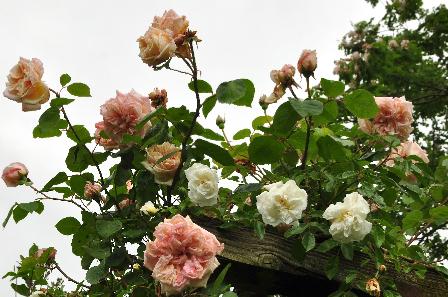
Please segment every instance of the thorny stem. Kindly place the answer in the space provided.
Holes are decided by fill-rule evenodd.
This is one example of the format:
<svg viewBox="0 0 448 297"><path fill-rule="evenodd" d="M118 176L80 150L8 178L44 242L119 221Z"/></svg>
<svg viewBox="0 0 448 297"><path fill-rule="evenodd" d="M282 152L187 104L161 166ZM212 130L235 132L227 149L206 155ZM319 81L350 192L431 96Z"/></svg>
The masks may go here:
<svg viewBox="0 0 448 297"><path fill-rule="evenodd" d="M308 155L308 151L310 139L312 122L311 116L307 118L309 119L305 118L306 125L307 123L307 128L306 135L304 152L301 161L301 168L302 170L305 169ZM308 98L311 99L311 92L309 82L309 76L306 77L307 86ZM291 87L290 91L291 90L293 92Z"/></svg>
<svg viewBox="0 0 448 297"><path fill-rule="evenodd" d="M172 203L171 199L173 190L179 180L181 171L187 156L187 150L188 142L190 139L195 125L197 120L200 114L201 103L199 94L198 83L198 72L194 50L193 44L193 40L190 40L189 43L190 48L192 57L191 60L191 65L193 81L193 85L196 98L196 109L191 123L189 129L182 142L181 157L180 163L175 173L173 180L172 185L168 187L167 194L167 203L169 207ZM185 59L183 59L188 66L190 67L189 62Z"/></svg>

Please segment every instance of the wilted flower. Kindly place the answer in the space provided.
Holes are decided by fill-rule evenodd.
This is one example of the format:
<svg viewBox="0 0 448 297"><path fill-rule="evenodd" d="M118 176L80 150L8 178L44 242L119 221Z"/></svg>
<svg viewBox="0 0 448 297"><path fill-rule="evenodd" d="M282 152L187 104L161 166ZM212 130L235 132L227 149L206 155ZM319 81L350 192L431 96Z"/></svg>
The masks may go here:
<svg viewBox="0 0 448 297"><path fill-rule="evenodd" d="M148 201L140 208L140 212L146 215L153 215L153 214L157 213L158 210L151 201Z"/></svg>
<svg viewBox="0 0 448 297"><path fill-rule="evenodd" d="M303 50L303 51L298 61L297 68L298 72L306 77L312 76L314 72L317 67L317 60L316 51L314 50Z"/></svg>
<svg viewBox="0 0 448 297"><path fill-rule="evenodd" d="M153 111L149 99L141 95L132 89L130 93L125 94L118 91L116 93L116 97L108 100L101 107L100 113L103 117L103 123L97 126L103 129L109 138L110 137L114 142L119 143L121 142L124 135L126 134L143 136L152 124L148 121L146 125L139 131L135 128L143 117L147 115Z"/></svg>
<svg viewBox="0 0 448 297"><path fill-rule="evenodd" d="M159 184L171 185L175 174L180 163L181 155L180 149L168 142L164 142L163 144L158 145L154 145L146 149L146 161L142 162L143 166L147 169L154 174L155 182ZM164 161L160 159L165 158Z"/></svg>
<svg viewBox="0 0 448 297"><path fill-rule="evenodd" d="M136 203L132 200L128 198L126 198L122 200L118 205L119 209L123 209L128 207Z"/></svg>
<svg viewBox="0 0 448 297"><path fill-rule="evenodd" d="M160 282L162 293L169 295L178 294L187 288L205 287L210 276L219 264L216 255L221 253L224 247L216 238L213 234L193 223L188 216L186 218L178 214L170 219L166 219L156 227L154 234L155 240L147 243L144 258L144 266L152 271L152 277Z"/></svg>
<svg viewBox="0 0 448 297"><path fill-rule="evenodd" d="M251 173L255 173L256 169L256 166L246 158L238 158L234 159L236 165L238 165L244 167ZM241 171L237 166L236 172L240 173Z"/></svg>
<svg viewBox="0 0 448 297"><path fill-rule="evenodd" d="M14 162L16 163L12 163L3 169L2 178L7 186L8 187L14 187L18 186L21 182L27 180L28 170L25 165L19 162Z"/></svg>
<svg viewBox="0 0 448 297"><path fill-rule="evenodd" d="M164 89L160 90L157 88L155 88L154 91L149 94L149 98L151 102L151 106L155 108L159 107L160 106L166 107L168 102L167 91Z"/></svg>
<svg viewBox="0 0 448 297"><path fill-rule="evenodd" d="M369 279L366 283L366 290L371 296L380 297L381 295L380 285L379 281L375 278L371 278L373 279Z"/></svg>
<svg viewBox="0 0 448 297"><path fill-rule="evenodd" d="M393 161L398 157L405 158L409 156L416 156L420 158L423 162L428 163L429 163L429 159L428 159L426 151L422 149L418 143L410 141L408 141L401 143L399 147L394 148L388 158L388 159L385 164L388 166L394 166L395 162Z"/></svg>
<svg viewBox="0 0 448 297"><path fill-rule="evenodd" d="M307 208L307 194L304 189L299 188L294 180L290 180L285 183L279 182L265 186L266 190L256 197L257 201L256 203L258 211L262 216L263 223L274 226L274 227L280 224L290 224L300 219L304 210Z"/></svg>
<svg viewBox="0 0 448 297"><path fill-rule="evenodd" d="M379 267L379 271L381 272L385 272L387 269L388 268L384 265L382 263Z"/></svg>
<svg viewBox="0 0 448 297"><path fill-rule="evenodd" d="M402 141L407 140L412 130L412 125L413 119L412 114L414 105L403 97L396 98L392 97L375 97L375 101L379 108L379 111L375 118L371 120L365 119L359 119L358 122L362 131L369 134L377 133L381 135L394 135L401 139Z"/></svg>
<svg viewBox="0 0 448 297"><path fill-rule="evenodd" d="M22 111L30 111L39 110L44 103L47 102L50 96L49 89L46 84L42 80L44 70L42 62L36 58L29 60L21 57L18 63L11 69L7 79L6 88L3 93L4 96L12 100L22 104Z"/></svg>
<svg viewBox="0 0 448 297"><path fill-rule="evenodd" d="M175 53L176 49L176 45L172 37L169 32L155 28L151 27L146 33L137 40L139 44L140 51L139 55L143 62L151 66L156 66L166 61L172 57Z"/></svg>
<svg viewBox="0 0 448 297"><path fill-rule="evenodd" d="M97 183L93 183L89 181L85 184L84 191L84 197L90 199L96 198L99 197L102 189L102 187L101 185Z"/></svg>
<svg viewBox="0 0 448 297"><path fill-rule="evenodd" d="M217 203L218 193L219 189L218 184L219 179L216 171L203 164L199 163L195 163L184 172L188 181L188 186L189 190L188 195L191 201L195 204L202 207L205 206L211 206Z"/></svg>
<svg viewBox="0 0 448 297"><path fill-rule="evenodd" d="M295 70L294 66L287 64L286 64L279 70L272 70L270 74L271 79L276 85L280 85L284 87L282 88L287 88L293 85L297 85L294 79Z"/></svg>
<svg viewBox="0 0 448 297"><path fill-rule="evenodd" d="M354 192L346 195L343 202L337 202L336 204L332 204L324 211L323 218L332 222L329 231L335 240L344 243L362 240L371 230L372 224L365 219L370 211L368 202L358 192Z"/></svg>
<svg viewBox="0 0 448 297"><path fill-rule="evenodd" d="M398 48L399 46L398 42L394 39L390 39L392 40L389 40L388 44L389 48L394 49Z"/></svg>

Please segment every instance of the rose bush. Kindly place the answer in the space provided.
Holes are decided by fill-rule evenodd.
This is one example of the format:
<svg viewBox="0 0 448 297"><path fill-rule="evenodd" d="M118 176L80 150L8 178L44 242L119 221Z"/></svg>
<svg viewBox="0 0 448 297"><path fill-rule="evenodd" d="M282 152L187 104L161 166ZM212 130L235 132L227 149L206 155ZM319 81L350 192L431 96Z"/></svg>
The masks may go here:
<svg viewBox="0 0 448 297"><path fill-rule="evenodd" d="M14 290L21 295L72 296L155 296L168 295L230 297L237 295L222 281L226 272L238 273L228 266L220 269L216 256L227 251L215 236L194 222L200 218L219 222L222 228L250 227L262 241L266 231L277 232L295 241L294 257L300 262L312 250L333 253L325 272L330 280L337 275L340 256L352 261L354 252L364 253L378 270L373 275L355 271L334 296L343 296L355 287L379 297L381 289L391 296L399 296L393 279L383 272L389 267L422 277L428 269L447 271L430 260L423 245L415 244L425 237L428 226L442 226L447 223L448 159L444 156L434 170L428 166L425 152L419 145L411 142L412 105L403 98L377 97L364 89L349 89L340 82L324 79L311 87L317 67L317 52L306 49L299 58L297 70L290 64L269 72L275 88L270 96L260 96L260 115L254 119L250 128L243 128L230 138L226 135L224 118L217 117L217 131L199 124L217 104L231 104L233 108L253 105L256 90L249 79L238 79L222 83L215 89L200 77L196 59L198 38L186 19L171 10L155 18L149 31L139 39L140 58L155 70L173 70L169 64L173 58L185 64L188 88L193 92L191 101L181 107L169 106L166 90L154 88L147 96L133 91L127 94L119 92L101 106L102 121L96 124L94 135L84 125L74 125L68 118L67 110L70 104L76 104L76 97L90 97L90 88L82 83L72 83L69 74L61 75L61 92L45 87L54 95L33 132L35 138L59 137L64 133L73 143L67 154L65 169L41 186L32 184L33 169L29 172L23 164L13 163L5 169L2 177L7 186L25 185L32 188L39 196L31 202L13 204L3 226L11 219L17 223L32 213L43 213L45 202L70 203L80 210L82 221L72 217L62 218L55 226L61 234L72 237L72 249L86 271L85 280L74 280L61 269L54 248L40 249L33 244L27 256L22 256L17 270L8 272ZM14 100L28 104L25 97L42 77L42 63L26 61L9 75L5 95L15 94ZM55 270L62 271L67 280L77 285L71 295L66 295L62 282L50 283L47 277ZM300 87L306 89L306 98L299 98L294 90ZM293 79L297 71L306 78L304 82ZM39 96L33 104L42 104L46 102ZM362 54L352 58L363 59Z"/></svg>

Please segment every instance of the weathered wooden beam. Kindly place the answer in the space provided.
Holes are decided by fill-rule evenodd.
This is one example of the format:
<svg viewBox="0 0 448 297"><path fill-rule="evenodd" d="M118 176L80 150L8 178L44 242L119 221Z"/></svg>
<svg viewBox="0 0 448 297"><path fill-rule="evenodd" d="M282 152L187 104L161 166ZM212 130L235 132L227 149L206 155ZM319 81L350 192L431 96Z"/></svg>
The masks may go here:
<svg viewBox="0 0 448 297"><path fill-rule="evenodd" d="M267 230L264 239L260 240L254 233L252 229L244 227L225 229L217 228L222 223L211 219L195 218L194 221L209 231L216 235L219 240L225 244L225 248L223 252L222 257L235 262L249 265L288 273L293 275L300 276L312 277L320 279L326 279L325 272L325 268L329 260L337 255L334 253L321 253L314 251L308 252L304 260L299 262L292 255L293 245L297 242L292 239L285 239L282 235L272 231ZM448 282L446 278L435 270L428 270L424 279L420 279L412 273L407 273L397 272L391 264L387 270L386 275L394 279L399 291L403 297L448 297ZM339 282L343 282L349 271L354 270L358 271L363 275L374 276L376 272L376 267L370 261L367 265L361 266L360 263L369 258L361 253L355 253L353 261L347 260L341 256L340 263L340 269L334 279Z"/></svg>

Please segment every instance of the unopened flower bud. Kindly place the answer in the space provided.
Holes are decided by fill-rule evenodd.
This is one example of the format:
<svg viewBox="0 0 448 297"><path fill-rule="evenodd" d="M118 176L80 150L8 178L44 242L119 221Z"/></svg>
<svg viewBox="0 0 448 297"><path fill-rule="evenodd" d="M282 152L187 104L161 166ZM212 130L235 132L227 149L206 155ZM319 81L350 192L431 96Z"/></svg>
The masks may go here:
<svg viewBox="0 0 448 297"><path fill-rule="evenodd" d="M267 97L264 93L259 99L259 105L263 108L261 109L266 110L269 104L268 102L267 104Z"/></svg>
<svg viewBox="0 0 448 297"><path fill-rule="evenodd" d="M225 120L222 116L218 115L218 117L216 119L216 124L220 129L224 129Z"/></svg>
<svg viewBox="0 0 448 297"><path fill-rule="evenodd" d="M2 176L2 178L7 186L10 187L15 187L26 182L28 173L28 170L24 164L17 162L11 164L4 168Z"/></svg>
<svg viewBox="0 0 448 297"><path fill-rule="evenodd" d="M85 184L84 191L84 197L88 199L91 199L96 198L100 195L102 188L102 186L101 185L97 183L93 183L89 181Z"/></svg>
<svg viewBox="0 0 448 297"><path fill-rule="evenodd" d="M152 106L155 108L162 106L166 107L168 101L167 92L165 89L160 90L157 88L155 88L154 91L149 94L149 98L151 102L151 106Z"/></svg>
<svg viewBox="0 0 448 297"><path fill-rule="evenodd" d="M316 51L314 50L303 50L303 51L298 61L297 68L297 69L301 75L302 73L305 77L309 77L313 75L315 70L317 67L317 58Z"/></svg>
<svg viewBox="0 0 448 297"><path fill-rule="evenodd" d="M371 296L380 297L381 293L380 286L380 284L376 278L371 278L373 279L369 279L366 284L366 290Z"/></svg>

